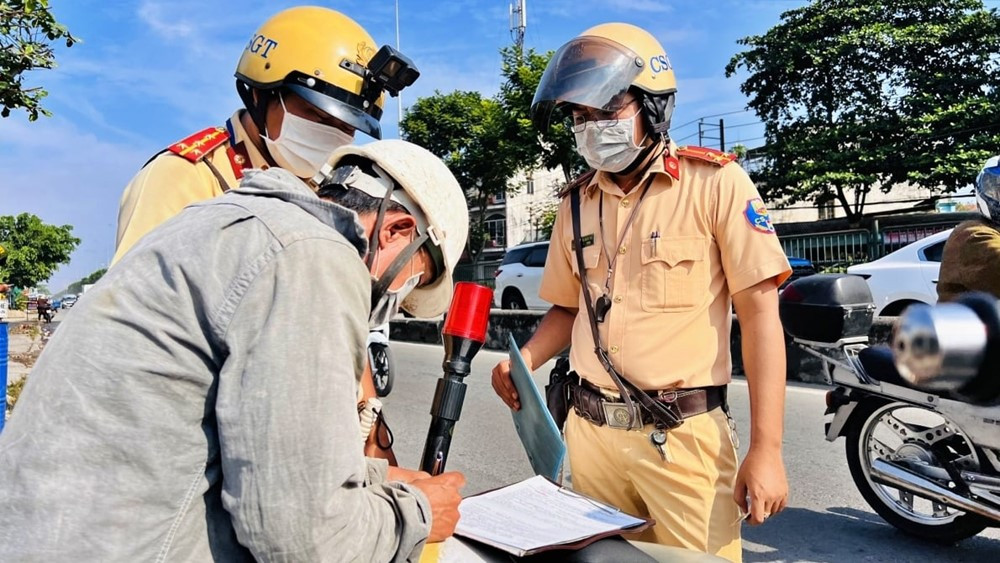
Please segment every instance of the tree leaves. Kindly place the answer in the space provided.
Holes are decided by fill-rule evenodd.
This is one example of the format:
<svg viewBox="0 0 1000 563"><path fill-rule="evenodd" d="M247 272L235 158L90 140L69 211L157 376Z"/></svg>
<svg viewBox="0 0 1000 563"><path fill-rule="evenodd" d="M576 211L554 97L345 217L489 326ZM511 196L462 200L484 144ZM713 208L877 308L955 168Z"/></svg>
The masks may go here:
<svg viewBox="0 0 1000 563"><path fill-rule="evenodd" d="M536 130L530 119L530 105L542 74L553 53L542 55L530 50L520 54L515 48L501 49L503 60L502 70L504 78L499 95L494 98L485 98L477 92L454 91L418 99L409 109L400 126L404 138L424 147L444 160L463 188L473 214L468 246L469 256L476 260L489 237L485 229L486 209L490 197L520 188L509 183L520 172L529 172L540 167L561 169L568 180L582 169L582 158L576 153L574 136L565 124L557 123L544 134Z"/></svg>
<svg viewBox="0 0 1000 563"><path fill-rule="evenodd" d="M745 68L750 74L740 89L751 98L749 104L765 123L765 164L756 175L768 197L792 202L836 198L852 220L863 214L865 195L873 189L888 191L895 185L907 183L946 193L971 183L982 161L1000 150L1000 72L1000 17L977 0L814 0L807 6L782 13L780 23L763 35L743 38L739 43L750 48L734 56L725 70L728 77Z"/></svg>
<svg viewBox="0 0 1000 563"><path fill-rule="evenodd" d="M64 26L56 22L50 10L48 0L0 0L0 117L8 117L13 109L24 108L30 121L35 121L41 115L52 115L41 106L41 99L48 93L42 88L26 88L23 83L25 73L37 69L50 69L55 67L55 57L50 43L63 38L67 48L80 41L71 35Z"/></svg>
<svg viewBox="0 0 1000 563"><path fill-rule="evenodd" d="M81 240L72 236L72 225L56 226L44 224L39 217L25 212L16 216L0 216L0 243L7 251L0 259L0 280L16 287L31 287L50 278L59 265L68 263L72 252Z"/></svg>

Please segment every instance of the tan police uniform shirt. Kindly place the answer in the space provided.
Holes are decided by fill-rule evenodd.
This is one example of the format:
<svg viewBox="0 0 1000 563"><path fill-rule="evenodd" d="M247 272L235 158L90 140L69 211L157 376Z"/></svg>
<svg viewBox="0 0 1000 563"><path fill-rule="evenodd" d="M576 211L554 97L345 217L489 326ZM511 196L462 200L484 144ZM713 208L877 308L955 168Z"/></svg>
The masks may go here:
<svg viewBox="0 0 1000 563"><path fill-rule="evenodd" d="M781 282L792 273L757 190L744 170L736 163L719 164L681 155L671 142L669 157L655 159L638 185L626 196L607 174L598 172L585 188L581 200L581 231L586 274L593 300L604 294L609 260L602 247L617 258L607 294L613 303L604 323L599 324L600 337L617 370L645 390L699 387L729 383L732 366L730 353L731 295L772 277ZM613 390L615 386L595 355L590 325L580 285L576 255L572 248L573 232L569 197L564 198L559 208L540 289L540 297L555 305L579 309L572 330L571 365L581 377L599 386ZM652 176L652 183L629 230L619 243L619 234L638 202L644 181ZM603 195L604 232L599 227L598 208Z"/></svg>
<svg viewBox="0 0 1000 563"><path fill-rule="evenodd" d="M267 168L267 162L250 140L240 121L241 109L230 118L233 137L205 155L196 163L169 151L164 151L142 168L126 187L120 203L115 255L112 260L113 265L143 236L157 226L178 213L189 204L219 196L224 192L219 179L205 161L209 160L226 182L228 190L237 187L239 182L227 151L229 147L242 143L250 162L248 168Z"/></svg>
<svg viewBox="0 0 1000 563"><path fill-rule="evenodd" d="M980 291L989 293L1000 299L1000 231L991 223L983 218L961 223L954 229L944 247L937 286L938 300L944 302L953 301L962 294L971 291Z"/></svg>

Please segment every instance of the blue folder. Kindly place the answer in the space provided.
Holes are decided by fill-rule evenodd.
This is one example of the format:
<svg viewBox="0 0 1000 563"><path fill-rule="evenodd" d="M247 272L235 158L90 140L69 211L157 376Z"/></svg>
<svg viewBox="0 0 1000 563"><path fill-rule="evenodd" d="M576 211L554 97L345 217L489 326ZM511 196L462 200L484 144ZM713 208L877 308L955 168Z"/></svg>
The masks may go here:
<svg viewBox="0 0 1000 563"><path fill-rule="evenodd" d="M558 482L561 466L567 450L561 434L554 421L539 390L536 385L513 337L509 335L509 356L511 364L511 378L518 394L521 408L517 411L511 410L515 427L526 452L534 474L546 477Z"/></svg>

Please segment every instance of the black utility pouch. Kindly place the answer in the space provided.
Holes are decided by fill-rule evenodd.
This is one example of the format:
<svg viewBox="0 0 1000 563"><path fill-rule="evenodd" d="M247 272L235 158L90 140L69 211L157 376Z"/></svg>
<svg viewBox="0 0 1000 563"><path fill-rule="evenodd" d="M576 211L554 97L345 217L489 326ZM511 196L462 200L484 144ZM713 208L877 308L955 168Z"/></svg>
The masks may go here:
<svg viewBox="0 0 1000 563"><path fill-rule="evenodd" d="M547 406L557 426L561 431L569 413L570 405L569 396L571 387L576 384L576 376L569 371L569 358L562 357L557 360L555 367L550 373L549 383L545 386L546 400Z"/></svg>

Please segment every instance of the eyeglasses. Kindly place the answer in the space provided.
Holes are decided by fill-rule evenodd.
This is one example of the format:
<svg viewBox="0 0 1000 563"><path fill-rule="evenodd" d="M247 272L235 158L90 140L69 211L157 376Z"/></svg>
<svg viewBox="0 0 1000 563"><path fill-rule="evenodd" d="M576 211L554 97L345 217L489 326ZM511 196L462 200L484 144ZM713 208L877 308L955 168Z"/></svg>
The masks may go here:
<svg viewBox="0 0 1000 563"><path fill-rule="evenodd" d="M575 133L581 132L585 129L587 122L593 122L598 129L605 129L613 126L623 119L631 119L638 113L638 109L628 115L623 114L639 100L633 99L614 110L603 110L577 107L573 109L571 130Z"/></svg>

